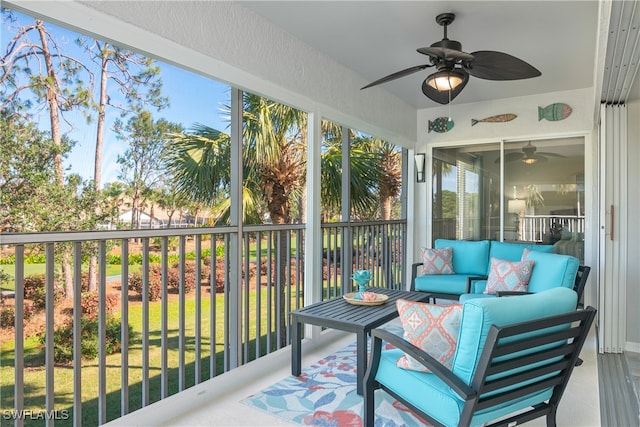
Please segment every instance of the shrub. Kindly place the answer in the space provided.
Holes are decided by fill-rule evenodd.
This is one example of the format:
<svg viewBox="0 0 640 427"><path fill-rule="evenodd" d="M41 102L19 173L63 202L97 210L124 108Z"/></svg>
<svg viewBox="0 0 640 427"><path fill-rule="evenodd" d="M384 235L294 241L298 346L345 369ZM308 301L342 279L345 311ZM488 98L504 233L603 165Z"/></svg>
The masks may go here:
<svg viewBox="0 0 640 427"><path fill-rule="evenodd" d="M54 361L57 363L66 363L73 360L73 322L69 321L54 331ZM98 323L97 319L83 318L81 330L81 353L84 358L89 360L94 359L98 356ZM121 329L122 327L120 318L108 316L106 323L105 335L106 353L108 355L116 353L121 350ZM46 332L39 334L39 342L44 345L46 341ZM133 329L128 325L128 334L130 340L133 336Z"/></svg>
<svg viewBox="0 0 640 427"><path fill-rule="evenodd" d="M200 285L202 280L208 277L209 273L209 268L205 265L201 265L200 278L195 278L196 270L196 261L185 261L185 292L188 293L194 290L196 285ZM179 263L175 262L169 270L169 287L179 292Z"/></svg>
<svg viewBox="0 0 640 427"><path fill-rule="evenodd" d="M32 301L35 309L40 310L44 309L46 306L46 282L44 274L38 274L29 276L24 279L24 298ZM64 290L56 282L54 285L54 303L60 300L64 294Z"/></svg>
<svg viewBox="0 0 640 427"><path fill-rule="evenodd" d="M5 328L13 328L15 325L15 307L12 305L5 304L3 299L0 303L0 327ZM23 322L26 326L26 322L33 317L36 311L32 304L25 304L23 308Z"/></svg>
<svg viewBox="0 0 640 427"><path fill-rule="evenodd" d="M14 326L15 318L15 308L11 305L6 305L3 301L0 305L0 327L5 328L9 328Z"/></svg>
<svg viewBox="0 0 640 427"><path fill-rule="evenodd" d="M185 261L185 292L188 293L194 290L196 285L200 284L202 280L209 277L210 271L208 265L201 265L201 271L200 278L195 278L196 266L196 261ZM161 297L162 283L162 265L159 263L152 263L149 268L149 297L151 301L157 300ZM167 270L167 287L174 292L179 292L180 286L179 261L174 261ZM135 272L129 275L129 290L142 295L142 273Z"/></svg>
<svg viewBox="0 0 640 427"><path fill-rule="evenodd" d="M134 272L129 274L128 281L128 287L129 291L132 291L142 295L142 272ZM150 273L149 282L149 301L155 301L161 298L161 281L158 279L154 279Z"/></svg>
<svg viewBox="0 0 640 427"><path fill-rule="evenodd" d="M81 312L88 318L97 318L99 311L99 293L95 290L90 292L83 292L81 299ZM118 306L119 300L118 296L115 294L106 294L105 309L107 314L113 313Z"/></svg>
<svg viewBox="0 0 640 427"><path fill-rule="evenodd" d="M106 263L110 265L120 265L121 263L121 255L117 254L107 254L106 257Z"/></svg>

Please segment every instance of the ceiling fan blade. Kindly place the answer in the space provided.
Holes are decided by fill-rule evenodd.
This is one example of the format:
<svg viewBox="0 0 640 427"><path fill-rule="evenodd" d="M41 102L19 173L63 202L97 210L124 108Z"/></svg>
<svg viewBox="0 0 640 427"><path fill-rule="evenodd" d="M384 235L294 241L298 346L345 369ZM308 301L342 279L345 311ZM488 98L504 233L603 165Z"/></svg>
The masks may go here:
<svg viewBox="0 0 640 427"><path fill-rule="evenodd" d="M566 156L560 154L549 152L537 152L538 155L549 157L566 158Z"/></svg>
<svg viewBox="0 0 640 427"><path fill-rule="evenodd" d="M493 80L516 80L536 77L541 75L541 72L531 65L520 59L505 53L494 51L478 51L471 54L475 59L463 62L463 68L471 75L482 79Z"/></svg>
<svg viewBox="0 0 640 427"><path fill-rule="evenodd" d="M511 153L505 153L504 158L506 162L511 162L520 160L524 157L522 152L513 152ZM495 163L499 163L500 162L500 158L498 157L495 162Z"/></svg>
<svg viewBox="0 0 640 427"><path fill-rule="evenodd" d="M423 82L422 87L422 91L425 96L432 100L441 104L447 104L457 96L467 84L469 79L469 75L465 71L461 69L457 69L463 76L463 80L454 90L450 91L439 91L433 88L427 84L427 79Z"/></svg>
<svg viewBox="0 0 640 427"><path fill-rule="evenodd" d="M394 73L382 78L375 81L361 88L361 90L387 82L393 80L409 75L432 66L434 66L430 64L420 65L411 67Z"/></svg>
<svg viewBox="0 0 640 427"><path fill-rule="evenodd" d="M416 49L418 52L425 55L442 59L450 59L468 61L472 61L474 58L474 56L465 52L460 51L452 49L439 47L424 47Z"/></svg>

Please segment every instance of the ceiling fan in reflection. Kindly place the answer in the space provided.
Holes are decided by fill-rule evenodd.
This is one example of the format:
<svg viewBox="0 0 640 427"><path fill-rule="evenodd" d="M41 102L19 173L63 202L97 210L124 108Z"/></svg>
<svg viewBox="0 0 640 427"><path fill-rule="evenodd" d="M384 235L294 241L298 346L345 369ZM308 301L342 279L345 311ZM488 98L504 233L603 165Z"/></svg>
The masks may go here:
<svg viewBox="0 0 640 427"><path fill-rule="evenodd" d="M548 157L562 158L566 157L557 153L547 152L538 152L536 147L529 141L520 151L507 153L505 155L505 162L511 162L520 161L524 163L529 165L534 164L538 162L544 162L548 161ZM497 158L495 163L499 163L501 159Z"/></svg>

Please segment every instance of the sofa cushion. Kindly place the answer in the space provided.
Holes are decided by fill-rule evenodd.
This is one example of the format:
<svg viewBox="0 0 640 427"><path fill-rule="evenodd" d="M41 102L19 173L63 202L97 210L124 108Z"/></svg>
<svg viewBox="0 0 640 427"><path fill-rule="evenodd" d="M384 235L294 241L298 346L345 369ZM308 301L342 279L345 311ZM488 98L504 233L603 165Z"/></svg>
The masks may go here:
<svg viewBox="0 0 640 427"><path fill-rule="evenodd" d="M453 269L456 274L479 275L486 275L488 271L490 241L487 240L477 241L453 240L445 239L437 239L434 244L434 248L452 247L453 251Z"/></svg>
<svg viewBox="0 0 640 427"><path fill-rule="evenodd" d="M534 264L532 260L516 261L509 261L496 258L491 258L489 274L487 280L486 287L484 291L485 294L494 294L500 291L527 291L527 287L532 271Z"/></svg>
<svg viewBox="0 0 640 427"><path fill-rule="evenodd" d="M489 329L493 323L498 326L507 325L575 311L577 300L577 295L573 290L561 287L557 287L538 293L515 297L493 298L476 298L467 300L463 305L463 310L457 347L452 368L452 372L465 382L469 384L475 372L479 357L486 340Z"/></svg>
<svg viewBox="0 0 640 427"><path fill-rule="evenodd" d="M536 251L525 250L523 253L523 260L531 260L535 262L535 266L533 270L529 281L528 290L535 293L557 287L573 288L580 263L579 259L572 256L566 255L544 253Z"/></svg>
<svg viewBox="0 0 640 427"><path fill-rule="evenodd" d="M450 247L441 248L437 249L433 248L427 248L421 247L423 267L423 274L435 274L439 275L446 274L454 274L454 271L452 263L453 253L453 249Z"/></svg>
<svg viewBox="0 0 640 427"><path fill-rule="evenodd" d="M443 293L460 295L467 292L467 278L471 275L465 274L454 274L450 275L426 275L415 277L415 289L419 291L437 293Z"/></svg>
<svg viewBox="0 0 640 427"><path fill-rule="evenodd" d="M523 243L491 241L489 257L494 257L500 259L512 261L519 261L522 259L522 255L525 249L548 253L553 253L553 245L539 245Z"/></svg>
<svg viewBox="0 0 640 427"><path fill-rule="evenodd" d="M404 339L421 349L447 367L451 368L456 347L460 324L460 318L463 306L459 304L445 305L440 305L416 302L402 299L398 299L396 303L400 319L404 332ZM404 354L396 361L397 367L425 372L430 371L410 356Z"/></svg>

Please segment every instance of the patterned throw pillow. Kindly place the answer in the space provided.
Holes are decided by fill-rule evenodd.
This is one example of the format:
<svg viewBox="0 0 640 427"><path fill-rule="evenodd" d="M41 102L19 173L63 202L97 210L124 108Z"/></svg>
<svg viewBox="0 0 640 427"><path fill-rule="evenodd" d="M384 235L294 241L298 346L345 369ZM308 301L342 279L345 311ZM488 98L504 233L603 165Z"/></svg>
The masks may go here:
<svg viewBox="0 0 640 427"><path fill-rule="evenodd" d="M492 257L490 270L487 281L486 287L484 293L487 294L494 294L499 291L519 291L526 292L533 268L534 262L530 260L516 261L517 262L497 259Z"/></svg>
<svg viewBox="0 0 640 427"><path fill-rule="evenodd" d="M400 299L396 303L404 333L404 338L427 353L451 370L456 349L462 311L462 304L440 305L416 302ZM425 372L431 372L411 356L403 355L396 361L396 365L400 368Z"/></svg>
<svg viewBox="0 0 640 427"><path fill-rule="evenodd" d="M448 247L437 249L426 248L422 247L423 274L427 275L442 274L454 274L452 261L453 261L453 247Z"/></svg>

